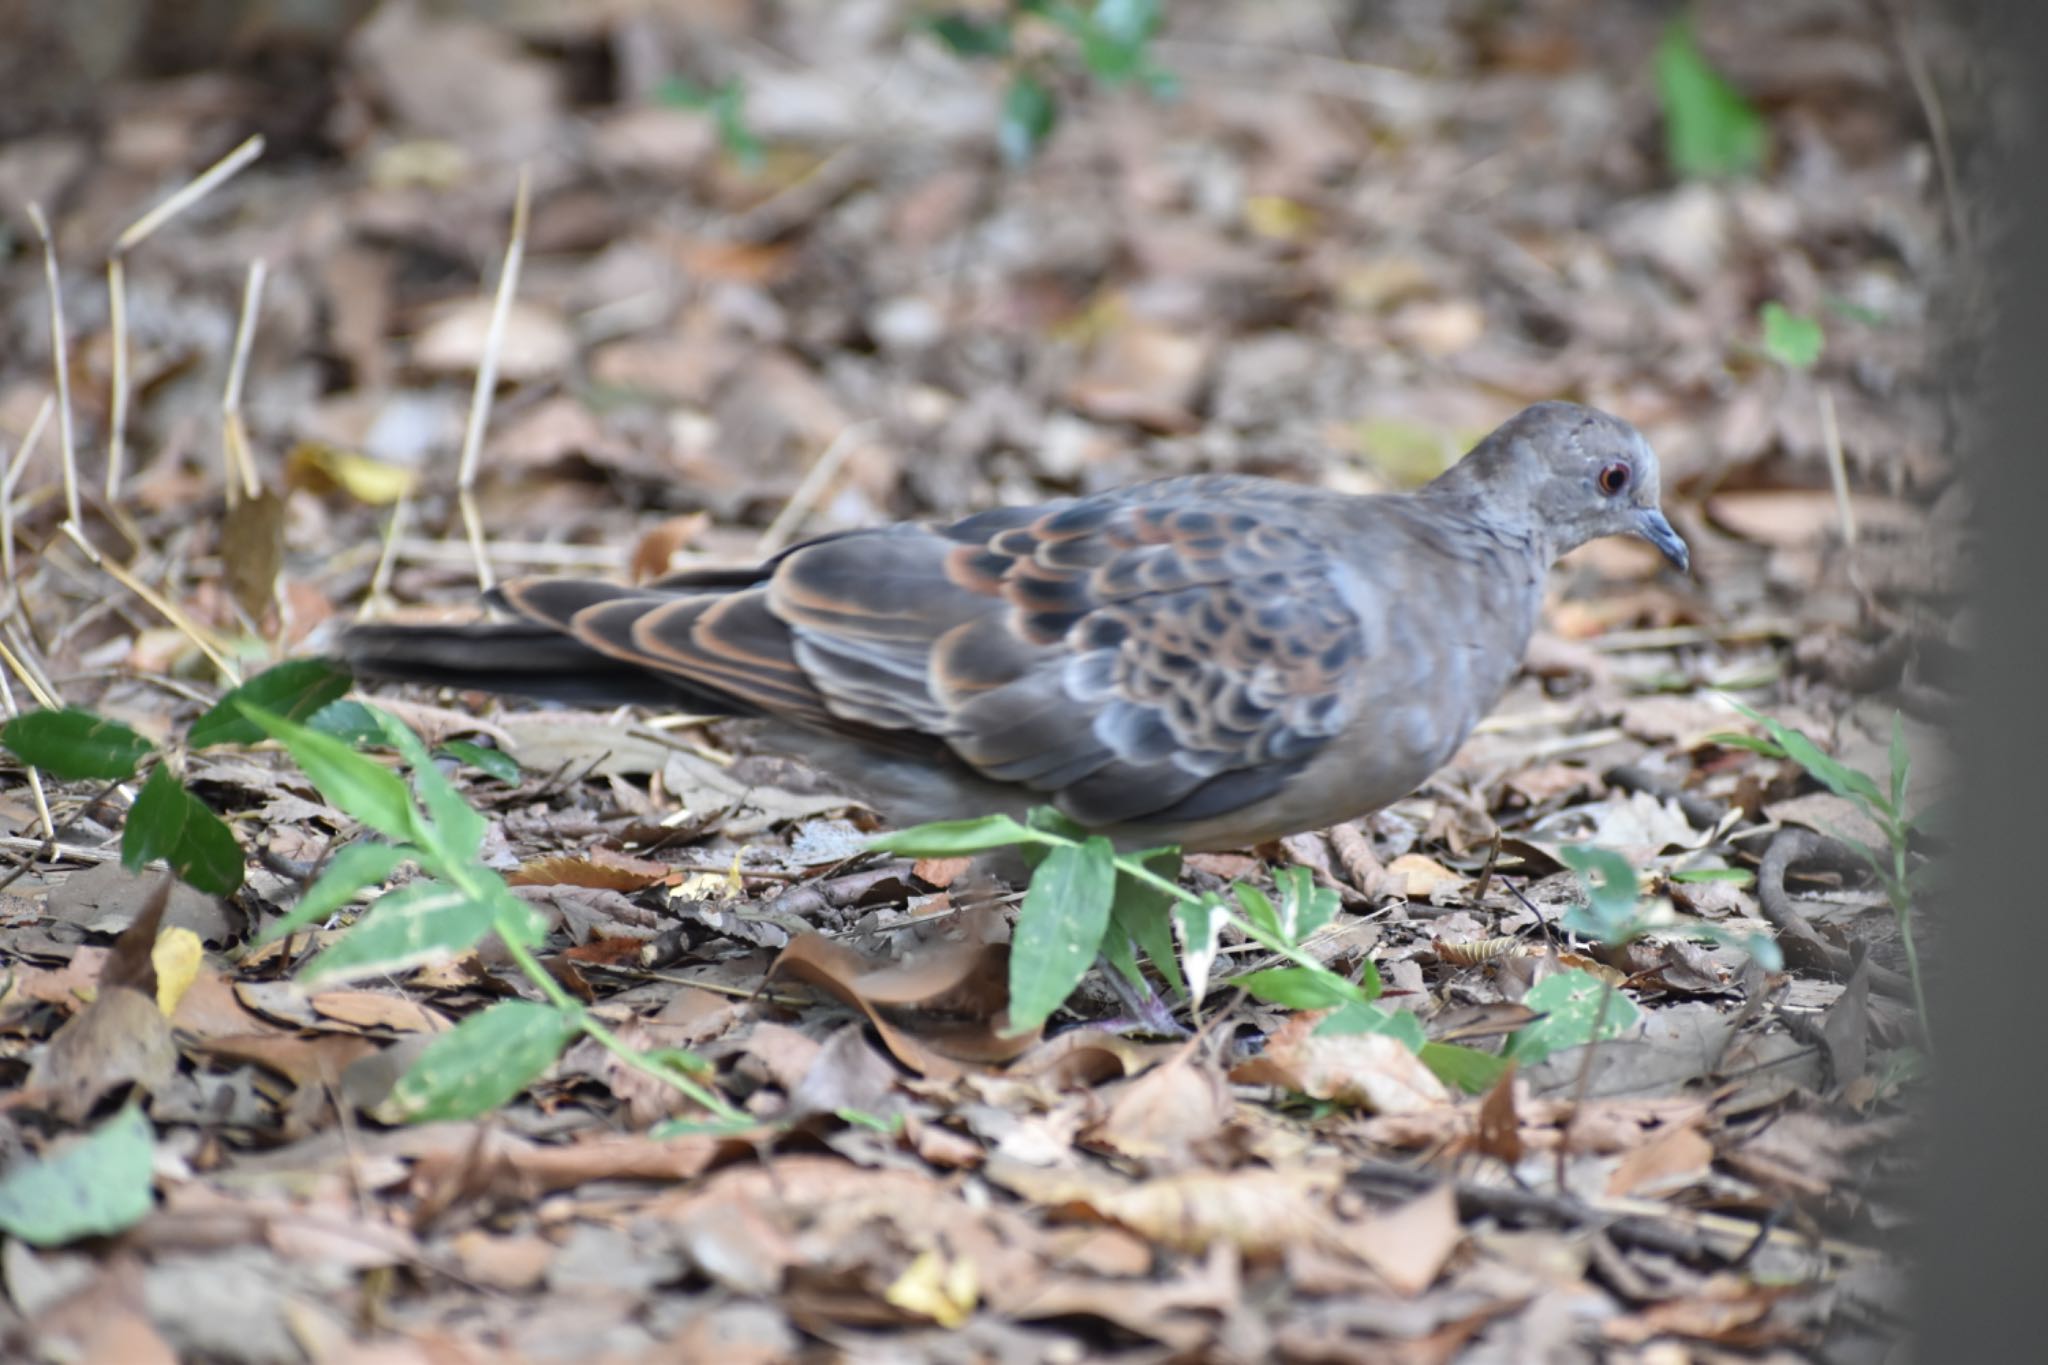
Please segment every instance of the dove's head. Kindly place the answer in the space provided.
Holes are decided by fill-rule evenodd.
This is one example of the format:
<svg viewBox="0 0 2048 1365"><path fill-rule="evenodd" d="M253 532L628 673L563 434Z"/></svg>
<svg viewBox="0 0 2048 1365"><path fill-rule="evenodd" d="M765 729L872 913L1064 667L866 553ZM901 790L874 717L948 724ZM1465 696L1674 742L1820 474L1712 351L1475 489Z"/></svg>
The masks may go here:
<svg viewBox="0 0 2048 1365"><path fill-rule="evenodd" d="M1493 432L1443 479L1477 495L1483 507L1535 535L1557 555L1604 535L1633 535L1650 543L1682 572L1689 567L1689 549L1661 511L1659 462L1644 437L1630 423L1598 410L1562 401L1532 404Z"/></svg>

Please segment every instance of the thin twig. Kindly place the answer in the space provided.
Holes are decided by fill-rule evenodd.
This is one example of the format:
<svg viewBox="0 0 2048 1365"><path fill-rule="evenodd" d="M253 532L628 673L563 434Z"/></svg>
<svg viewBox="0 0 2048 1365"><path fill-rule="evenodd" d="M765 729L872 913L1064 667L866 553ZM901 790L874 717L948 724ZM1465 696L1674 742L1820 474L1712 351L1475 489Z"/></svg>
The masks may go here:
<svg viewBox="0 0 2048 1365"><path fill-rule="evenodd" d="M47 843L54 845L57 833L39 771L34 765L27 765L26 774L40 823ZM0 703L9 719L20 714L5 671L0 671ZM18 669L19 665L10 652L6 652L8 664ZM21 675L25 684L31 683L25 671ZM5 647L0 645L0 652L5 652ZM9 883L0 883L1 887Z"/></svg>
<svg viewBox="0 0 2048 1365"><path fill-rule="evenodd" d="M390 582L395 566L395 548L399 543L399 531L409 506L409 498L402 496L394 503L377 562L362 603L358 609L358 620L367 619L375 605L384 601L388 596Z"/></svg>
<svg viewBox="0 0 2048 1365"><path fill-rule="evenodd" d="M47 220L39 203L32 202L26 207L32 224L42 244L48 296L64 495L68 522L78 524L81 515L76 476L75 432L70 397L67 338L63 312L60 275L54 240Z"/></svg>
<svg viewBox="0 0 2048 1365"><path fill-rule="evenodd" d="M1857 527L1850 495L1845 458L1841 444L1835 406L1831 390L1824 384L1816 384L1816 397L1822 437L1844 542L1852 551L1857 543Z"/></svg>
<svg viewBox="0 0 2048 1365"><path fill-rule="evenodd" d="M1970 241L1964 216L1949 128L1938 90L1914 36L1906 6L1895 3L1888 5L1902 64L1927 123L1939 177L1942 185L1944 205L1954 243L1960 256L1969 254Z"/></svg>
<svg viewBox="0 0 2048 1365"><path fill-rule="evenodd" d="M463 520L472 550L480 589L489 590L493 579L480 526L470 494L475 482L482 441L488 422L510 310L515 297L524 253L530 213L531 171L522 165L518 175L510 233L477 372L458 468L457 487Z"/></svg>

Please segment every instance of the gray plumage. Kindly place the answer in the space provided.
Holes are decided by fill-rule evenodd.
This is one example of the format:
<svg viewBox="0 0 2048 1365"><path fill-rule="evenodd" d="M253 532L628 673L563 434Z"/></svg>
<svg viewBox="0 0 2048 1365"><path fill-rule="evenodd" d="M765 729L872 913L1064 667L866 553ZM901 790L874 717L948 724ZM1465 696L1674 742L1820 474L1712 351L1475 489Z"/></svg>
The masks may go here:
<svg viewBox="0 0 2048 1365"><path fill-rule="evenodd" d="M517 621L452 627L363 625L345 634L341 651L359 677L445 684L583 703L642 702L766 720L771 743L811 759L901 824L1049 804L1127 844L1174 841L1190 848L1232 847L1353 817L1399 799L1448 759L1510 683L1537 620L1546 572L1559 555L1599 535L1637 534L1684 569L1688 552L1661 512L1656 458L1633 426L1591 408L1544 402L1517 414L1433 483L1411 494L1357 497L1240 475L1178 477L1091 496L981 513L948 525L907 524L820 537L751 567L682 573L638 587L564 578L512 581L492 595Z"/></svg>

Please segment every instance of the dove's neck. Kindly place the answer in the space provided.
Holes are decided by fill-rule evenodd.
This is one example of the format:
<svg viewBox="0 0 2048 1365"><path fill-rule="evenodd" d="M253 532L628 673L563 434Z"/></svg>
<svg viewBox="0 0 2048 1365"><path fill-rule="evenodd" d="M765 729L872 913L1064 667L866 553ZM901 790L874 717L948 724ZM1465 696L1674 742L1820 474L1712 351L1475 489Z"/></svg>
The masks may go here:
<svg viewBox="0 0 2048 1365"><path fill-rule="evenodd" d="M1494 542L1507 551L1525 555L1539 578L1572 545L1561 543L1559 530L1534 515L1533 498L1516 476L1518 472L1513 462L1488 460L1483 446L1421 489L1416 496L1431 505L1434 513Z"/></svg>

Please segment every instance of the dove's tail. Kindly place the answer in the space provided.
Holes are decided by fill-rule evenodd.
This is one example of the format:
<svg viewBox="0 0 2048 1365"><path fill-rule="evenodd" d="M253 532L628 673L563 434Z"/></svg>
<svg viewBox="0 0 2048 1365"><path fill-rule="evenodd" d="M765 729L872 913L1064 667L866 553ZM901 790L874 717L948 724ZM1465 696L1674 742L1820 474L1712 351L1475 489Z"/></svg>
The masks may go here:
<svg viewBox="0 0 2048 1365"><path fill-rule="evenodd" d="M342 634L338 654L359 681L404 682L508 694L581 706L642 705L681 706L718 715L733 710L713 696L604 655L551 625L526 621L443 625L368 623L352 626Z"/></svg>

